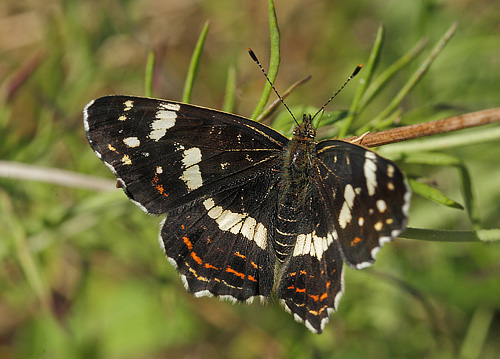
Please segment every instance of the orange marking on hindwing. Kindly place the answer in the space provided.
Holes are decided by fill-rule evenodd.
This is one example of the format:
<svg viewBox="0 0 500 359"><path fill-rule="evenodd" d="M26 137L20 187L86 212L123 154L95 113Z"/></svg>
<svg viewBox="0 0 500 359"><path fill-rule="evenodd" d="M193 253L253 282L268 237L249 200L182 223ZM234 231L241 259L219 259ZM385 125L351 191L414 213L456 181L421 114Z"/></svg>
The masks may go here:
<svg viewBox="0 0 500 359"><path fill-rule="evenodd" d="M243 279L245 278L245 274L235 271L235 270L228 266L226 269L226 272L231 273Z"/></svg>
<svg viewBox="0 0 500 359"><path fill-rule="evenodd" d="M307 295L315 301L318 301L319 299L319 295Z"/></svg>
<svg viewBox="0 0 500 359"><path fill-rule="evenodd" d="M195 252L191 252L190 254L193 259L199 264L201 265L202 263L202 261L200 257L199 258Z"/></svg>
<svg viewBox="0 0 500 359"><path fill-rule="evenodd" d="M351 241L351 246L355 246L356 245L362 241L362 239L358 237L356 237L352 240L354 241Z"/></svg>
<svg viewBox="0 0 500 359"><path fill-rule="evenodd" d="M184 242L187 246L189 251L191 251L193 247L192 243L190 242L189 238L184 236L183 238L182 236L182 238Z"/></svg>
<svg viewBox="0 0 500 359"><path fill-rule="evenodd" d="M246 256L243 255L238 252L233 253L238 257L239 257L246 260Z"/></svg>
<svg viewBox="0 0 500 359"><path fill-rule="evenodd" d="M208 263L205 263L205 267L207 268L216 269L214 270L218 270L220 269Z"/></svg>

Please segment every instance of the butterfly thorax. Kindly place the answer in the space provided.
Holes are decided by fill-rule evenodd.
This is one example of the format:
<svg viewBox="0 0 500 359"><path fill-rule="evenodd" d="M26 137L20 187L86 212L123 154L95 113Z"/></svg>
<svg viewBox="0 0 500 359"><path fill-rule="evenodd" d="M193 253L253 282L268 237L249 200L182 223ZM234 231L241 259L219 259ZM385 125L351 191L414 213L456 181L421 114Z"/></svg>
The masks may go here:
<svg viewBox="0 0 500 359"><path fill-rule="evenodd" d="M283 165L280 180L280 191L276 227L277 231L275 244L275 248L279 260L282 262L293 249L297 235L305 229L299 228L297 219L301 217L305 207L309 205L311 186L311 178L314 161L316 155L315 150L316 143L315 138L316 132L312 125L310 116L304 115L303 122L295 127L292 138L285 148Z"/></svg>

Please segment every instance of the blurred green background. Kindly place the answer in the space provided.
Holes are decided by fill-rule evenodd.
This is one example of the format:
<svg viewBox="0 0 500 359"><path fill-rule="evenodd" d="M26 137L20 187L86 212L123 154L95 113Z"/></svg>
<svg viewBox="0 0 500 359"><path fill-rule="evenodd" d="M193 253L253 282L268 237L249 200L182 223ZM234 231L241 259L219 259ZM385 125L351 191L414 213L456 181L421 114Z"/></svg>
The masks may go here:
<svg viewBox="0 0 500 359"><path fill-rule="evenodd" d="M497 358L500 352L500 246L496 243L442 243L399 239L383 248L374 267L360 271L346 269L346 291L339 308L322 335L314 335L285 312L274 299L267 305L233 305L213 299L196 299L186 292L175 270L167 263L156 239L160 218L147 217L120 190L100 191L0 176L0 358L433 358ZM76 1L1 0L0 7L0 160L64 169L113 181L114 177L88 147L82 123L82 108L93 98L107 94L144 95L144 70L149 50L156 52L156 70L153 83L154 97L180 100L190 57L205 20L211 23L191 103L221 109L229 66L236 68L237 87L234 112L249 117L258 99L265 80L245 50L251 46L266 68L269 60L269 33L267 1L136 0ZM367 61L379 25L384 24L386 32L378 72L394 62L425 36L430 41L418 60L397 74L364 114L368 119L386 106L453 21L459 21L458 31L421 82L403 103L402 125L500 106L500 3L496 0L407 0L315 1L275 0L281 35L282 60L276 87L282 90L310 73L314 77L286 100L290 106L306 105L321 106L358 64ZM500 147L497 140L441 151L461 159L469 170L483 228L500 228ZM465 230L472 228L465 211L449 208L414 196L409 226L422 228ZM463 204L459 173L452 167L410 165L402 167L409 175L425 179L448 196ZM329 107L347 109L359 82L354 80Z"/></svg>

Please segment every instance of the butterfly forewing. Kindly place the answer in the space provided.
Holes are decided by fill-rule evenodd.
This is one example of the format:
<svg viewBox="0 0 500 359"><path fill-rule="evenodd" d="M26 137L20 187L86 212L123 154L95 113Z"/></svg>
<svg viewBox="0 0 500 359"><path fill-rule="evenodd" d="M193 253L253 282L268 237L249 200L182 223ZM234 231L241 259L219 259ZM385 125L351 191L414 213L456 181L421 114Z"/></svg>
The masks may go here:
<svg viewBox="0 0 500 359"><path fill-rule="evenodd" d="M129 197L149 213L164 213L207 194L217 192L229 187L244 183L247 178L258 175L261 170L272 167L274 162L282 156L281 150L284 143L288 141L285 137L267 127L250 120L229 114L190 105L153 99L124 96L108 96L94 100L85 109L85 125L89 142L96 153L114 172Z"/></svg>

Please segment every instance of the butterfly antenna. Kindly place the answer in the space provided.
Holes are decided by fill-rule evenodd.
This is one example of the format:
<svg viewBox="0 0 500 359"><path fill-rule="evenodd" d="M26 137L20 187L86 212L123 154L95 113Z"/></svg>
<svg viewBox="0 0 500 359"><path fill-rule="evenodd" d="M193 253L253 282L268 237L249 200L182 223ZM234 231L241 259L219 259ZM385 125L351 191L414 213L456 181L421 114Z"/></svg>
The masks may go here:
<svg viewBox="0 0 500 359"><path fill-rule="evenodd" d="M289 108L286 104L283 99L274 86L260 62L253 51L249 48L248 49L249 55L250 55L252 59L259 67L263 73L268 82L271 86L273 90L281 102L285 107L292 117L295 122L299 125L295 117Z"/></svg>
<svg viewBox="0 0 500 359"><path fill-rule="evenodd" d="M353 72L344 83L331 97L314 115L312 118L314 119L321 111L323 111L326 106L340 93L350 80L356 76L362 68L363 64L359 64Z"/></svg>

